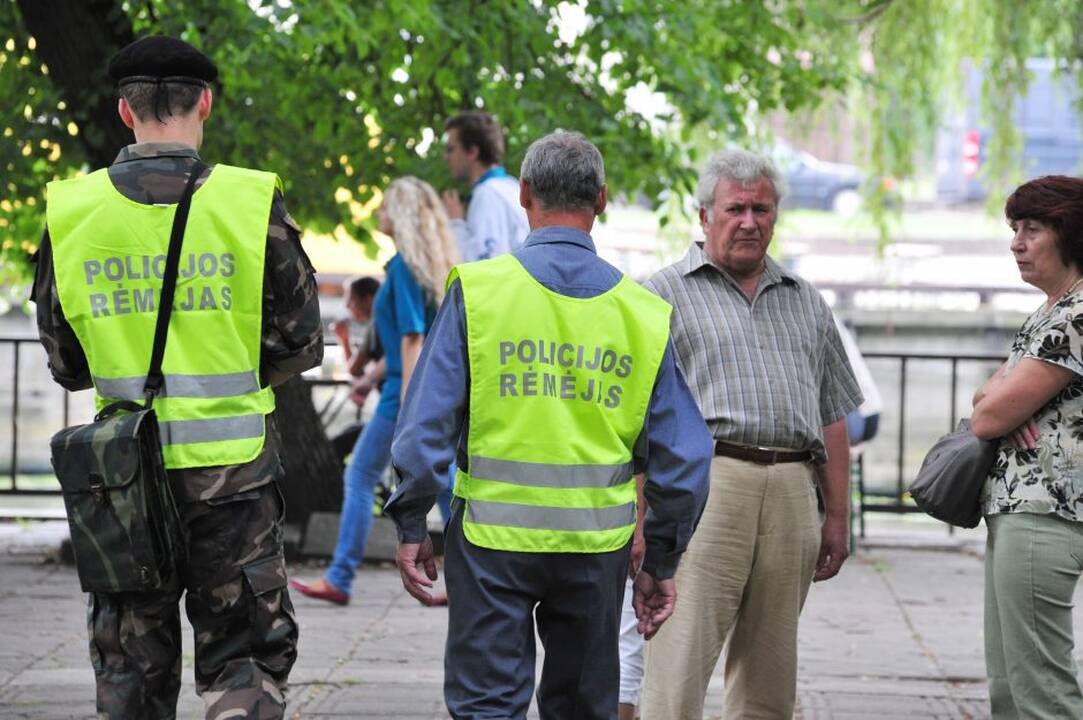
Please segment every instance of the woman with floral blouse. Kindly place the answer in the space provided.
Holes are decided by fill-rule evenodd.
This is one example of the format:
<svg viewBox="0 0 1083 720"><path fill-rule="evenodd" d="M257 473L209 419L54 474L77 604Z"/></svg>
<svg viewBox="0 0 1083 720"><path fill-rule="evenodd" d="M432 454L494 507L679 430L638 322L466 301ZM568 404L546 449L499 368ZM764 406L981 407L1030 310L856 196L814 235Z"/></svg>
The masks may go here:
<svg viewBox="0 0 1083 720"><path fill-rule="evenodd" d="M972 430L981 438L1001 438L998 457L982 491L982 506L988 528L985 574L985 653L993 718L1083 718L1083 698L1073 657L1072 596L1083 569L1083 179L1051 175L1022 184L1009 198L1004 211L1014 235L1010 248L1023 280L1043 291L1048 299L1027 319L1016 336L1007 361L973 396Z"/></svg>

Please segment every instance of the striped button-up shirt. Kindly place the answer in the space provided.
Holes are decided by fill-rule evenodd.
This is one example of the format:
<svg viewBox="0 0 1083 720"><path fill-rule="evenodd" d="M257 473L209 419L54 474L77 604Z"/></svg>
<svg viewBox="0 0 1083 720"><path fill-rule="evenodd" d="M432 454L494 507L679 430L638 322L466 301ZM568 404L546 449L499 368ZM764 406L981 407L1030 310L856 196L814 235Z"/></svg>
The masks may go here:
<svg viewBox="0 0 1083 720"><path fill-rule="evenodd" d="M862 397L828 307L819 292L807 282L782 268L769 257L753 298L748 298L731 275L715 265L699 243L692 244L686 257L660 271L645 284L674 307L671 330L679 365L715 439L742 445L812 451L816 462L826 461L823 427L839 420L861 403Z"/></svg>

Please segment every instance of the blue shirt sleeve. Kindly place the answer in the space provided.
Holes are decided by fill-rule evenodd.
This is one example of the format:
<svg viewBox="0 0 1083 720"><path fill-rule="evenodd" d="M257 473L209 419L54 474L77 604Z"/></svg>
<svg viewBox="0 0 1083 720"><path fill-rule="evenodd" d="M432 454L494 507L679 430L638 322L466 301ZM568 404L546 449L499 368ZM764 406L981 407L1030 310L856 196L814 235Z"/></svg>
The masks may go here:
<svg viewBox="0 0 1083 720"><path fill-rule="evenodd" d="M408 265L400 257L401 262L396 263L392 266L394 294L394 314L398 330L400 335L413 334L424 334L426 330L426 322L427 304L423 290L414 277Z"/></svg>
<svg viewBox="0 0 1083 720"><path fill-rule="evenodd" d="M644 491L647 507L644 523L646 549L642 569L657 579L670 578L675 574L680 557L686 548L701 515L708 495L710 465L713 454L713 440L700 411L674 359L673 345L670 340L659 369L637 451L646 453L646 458L637 458L637 465L646 469Z"/></svg>
<svg viewBox="0 0 1083 720"><path fill-rule="evenodd" d="M427 535L426 516L447 483L448 466L452 462L466 413L470 378L466 341L465 310L460 282L456 280L449 289L428 334L402 407L391 450L392 464L398 477L398 488L385 505L384 511L397 525L400 542L420 543Z"/></svg>

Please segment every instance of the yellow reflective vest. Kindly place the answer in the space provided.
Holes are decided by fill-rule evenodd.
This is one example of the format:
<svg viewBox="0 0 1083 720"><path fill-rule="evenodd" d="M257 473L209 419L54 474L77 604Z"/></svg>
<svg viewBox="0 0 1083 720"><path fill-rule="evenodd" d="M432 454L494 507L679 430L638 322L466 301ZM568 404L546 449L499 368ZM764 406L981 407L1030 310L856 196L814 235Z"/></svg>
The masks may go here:
<svg viewBox="0 0 1083 720"><path fill-rule="evenodd" d="M174 307L170 320L163 363L164 385L154 404L160 426L165 466L172 469L244 463L255 458L264 447L265 415L275 409L272 389L260 386L259 372L264 264L269 215L277 178L274 174L216 164L208 178L194 194L182 248ZM142 401L144 380L149 366L165 260L176 205L145 205L125 197L113 185L105 168L80 178L49 183L47 216L59 302L87 357L100 408L118 399Z"/></svg>
<svg viewBox="0 0 1083 720"><path fill-rule="evenodd" d="M477 546L508 551L599 553L618 549L629 541L636 521L636 492L633 474L633 447L641 433L657 373L668 341L670 306L626 277L600 296L583 299L560 295L537 282L512 255L456 266L448 280L460 279L464 300L470 375L468 466L458 470L454 492L465 500L463 527L466 538Z"/></svg>

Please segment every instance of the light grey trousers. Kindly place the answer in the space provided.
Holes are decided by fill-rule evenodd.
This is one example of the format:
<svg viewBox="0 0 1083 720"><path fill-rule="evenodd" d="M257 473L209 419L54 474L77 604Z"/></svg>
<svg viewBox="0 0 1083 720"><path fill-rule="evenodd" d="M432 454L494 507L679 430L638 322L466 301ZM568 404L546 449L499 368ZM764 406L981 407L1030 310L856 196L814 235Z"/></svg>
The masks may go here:
<svg viewBox="0 0 1083 720"><path fill-rule="evenodd" d="M1069 521L1052 514L1008 513L986 516L988 530L985 563L985 653L993 720L1083 718L1083 700L1073 656L1072 598L1083 567L1083 523Z"/></svg>

